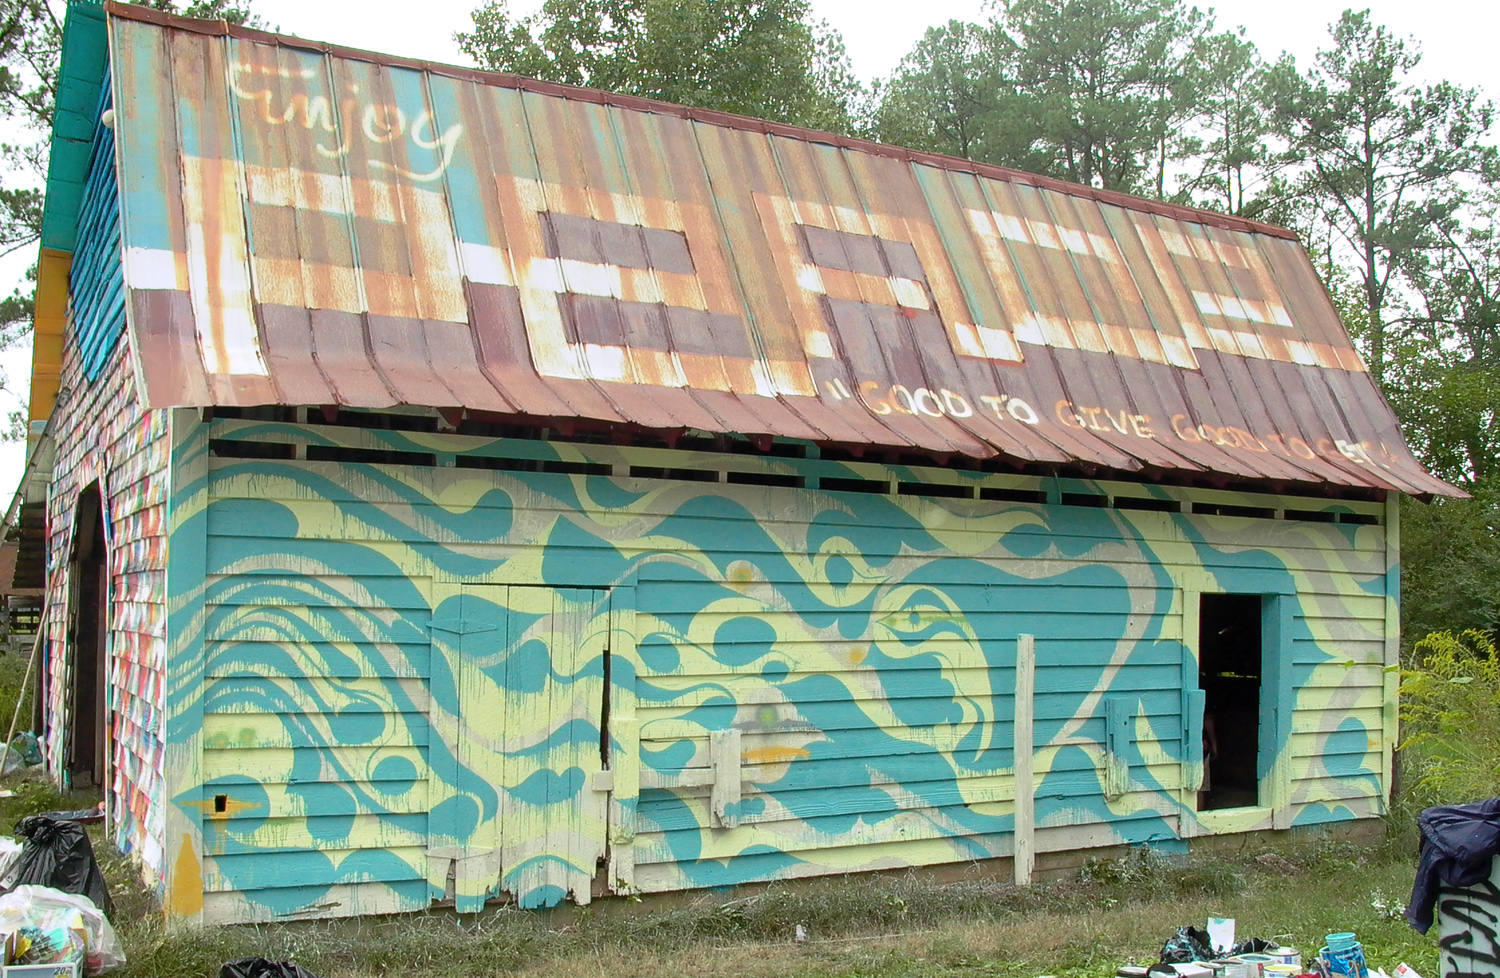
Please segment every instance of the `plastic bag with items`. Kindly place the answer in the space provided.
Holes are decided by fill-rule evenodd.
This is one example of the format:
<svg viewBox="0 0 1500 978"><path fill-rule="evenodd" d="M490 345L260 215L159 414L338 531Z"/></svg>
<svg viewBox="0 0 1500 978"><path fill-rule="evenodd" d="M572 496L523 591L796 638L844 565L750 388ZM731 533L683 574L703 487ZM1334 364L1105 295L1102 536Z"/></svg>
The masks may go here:
<svg viewBox="0 0 1500 978"><path fill-rule="evenodd" d="M85 974L96 975L124 964L126 959L123 947L106 915L87 897L42 886L22 885L0 898L0 931L16 932L29 943L22 953L26 960L17 963L61 963L74 960L83 961Z"/></svg>
<svg viewBox="0 0 1500 978"><path fill-rule="evenodd" d="M20 858L5 879L4 885L31 884L86 896L107 916L113 914L113 905L86 831L76 820L55 818L48 814L25 817L17 824L17 831L26 841ZM92 817L92 813L55 813L61 815L83 814Z"/></svg>

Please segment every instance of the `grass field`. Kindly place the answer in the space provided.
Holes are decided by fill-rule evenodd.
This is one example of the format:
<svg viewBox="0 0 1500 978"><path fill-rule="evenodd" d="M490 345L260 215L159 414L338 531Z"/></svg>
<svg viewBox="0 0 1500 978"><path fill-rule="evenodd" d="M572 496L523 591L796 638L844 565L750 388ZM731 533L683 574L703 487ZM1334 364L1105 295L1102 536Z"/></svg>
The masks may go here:
<svg viewBox="0 0 1500 978"><path fill-rule="evenodd" d="M1413 859L1404 841L1370 848L1328 840L1272 850L1252 845L1235 854L1201 857L1186 865L1148 852L1089 865L1080 878L1019 889L983 876L942 884L911 876L828 879L766 889L752 895L705 893L532 912L500 907L472 916L440 911L382 919L294 923L167 934L150 895L134 882L126 860L96 840L117 906L115 922L131 959L119 978L216 976L223 961L249 955L296 961L323 978L398 975L412 978L511 975L556 978L660 978L683 975L748 978L1012 978L1108 976L1129 959L1154 962L1162 943L1180 924L1202 925L1208 915L1236 917L1240 936L1260 936L1314 951L1328 931L1355 930L1371 963L1391 969L1404 960L1430 978L1437 976L1435 942L1412 931L1398 916L1410 888ZM11 825L24 814L84 801L60 795L45 782L20 781L14 798L0 800L0 824ZM792 940L798 923L808 932L806 943Z"/></svg>
<svg viewBox="0 0 1500 978"><path fill-rule="evenodd" d="M1395 918L1410 888L1410 863L1387 852L1331 843L1265 855L1265 849L1185 867L1142 858L1098 866L1082 880L1039 884L1023 891L988 879L939 884L908 878L826 880L767 890L747 898L707 893L639 903L619 901L541 913L500 908L469 917L437 912L381 920L305 923L168 936L142 916L124 924L133 976L209 976L229 957L256 955L295 960L326 978L375 975L434 976L523 975L553 978L697 976L859 978L1011 978L1109 976L1126 960L1155 961L1162 943L1181 923L1202 926L1207 915L1236 917L1241 936L1265 936L1307 949L1320 947L1325 932L1352 929L1360 935L1371 963L1393 969L1401 960L1436 978L1435 944ZM792 942L798 923L807 929L807 943Z"/></svg>

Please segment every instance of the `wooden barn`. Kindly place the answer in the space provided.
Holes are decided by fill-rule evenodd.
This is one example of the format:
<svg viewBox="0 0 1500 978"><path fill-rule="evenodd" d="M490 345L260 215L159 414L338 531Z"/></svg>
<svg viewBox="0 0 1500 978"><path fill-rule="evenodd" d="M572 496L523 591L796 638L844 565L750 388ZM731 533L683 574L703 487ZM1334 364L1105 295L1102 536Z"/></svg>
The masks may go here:
<svg viewBox="0 0 1500 978"><path fill-rule="evenodd" d="M830 874L976 863L1025 881L1037 862L1096 847L1353 822L1382 814L1390 786L1398 632L1398 497L1454 492L1416 464L1300 244L1289 231L1001 169L679 106L361 52L110 3L70 7L40 265L31 471L23 495L23 554L45 555L44 745L55 778L103 789L110 827L179 922L240 922L517 901L522 906Z"/></svg>

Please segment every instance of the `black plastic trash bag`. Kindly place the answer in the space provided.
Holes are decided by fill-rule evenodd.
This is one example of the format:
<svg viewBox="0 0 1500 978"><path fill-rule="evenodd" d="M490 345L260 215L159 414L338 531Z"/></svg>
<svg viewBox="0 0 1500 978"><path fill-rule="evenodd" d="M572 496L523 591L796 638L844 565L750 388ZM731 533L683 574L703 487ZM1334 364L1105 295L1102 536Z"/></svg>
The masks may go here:
<svg viewBox="0 0 1500 978"><path fill-rule="evenodd" d="M1161 963L1182 963L1211 960L1217 956L1211 945L1207 931L1188 926L1179 928L1174 936L1165 942L1160 957Z"/></svg>
<svg viewBox="0 0 1500 978"><path fill-rule="evenodd" d="M246 958L227 962L220 967L219 978L319 978L311 972L291 962L273 962L263 958Z"/></svg>
<svg viewBox="0 0 1500 978"><path fill-rule="evenodd" d="M104 813L102 808L62 811L50 811L39 814L57 821L71 821L83 824L98 824L104 822Z"/></svg>
<svg viewBox="0 0 1500 978"><path fill-rule="evenodd" d="M86 830L77 822L53 819L45 814L25 817L17 824L16 831L25 841L10 881L13 885L34 884L88 897L108 917L112 917L114 910L107 886L94 855Z"/></svg>

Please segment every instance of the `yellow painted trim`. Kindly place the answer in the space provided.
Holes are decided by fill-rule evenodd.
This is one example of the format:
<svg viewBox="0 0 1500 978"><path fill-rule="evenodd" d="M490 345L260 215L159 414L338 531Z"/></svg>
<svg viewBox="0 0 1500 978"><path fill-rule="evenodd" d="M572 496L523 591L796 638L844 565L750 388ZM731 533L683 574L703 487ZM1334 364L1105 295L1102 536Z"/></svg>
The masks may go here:
<svg viewBox="0 0 1500 978"><path fill-rule="evenodd" d="M59 390L65 329L66 325L72 254L44 248L40 254L34 312L34 331L29 420L47 420L55 406Z"/></svg>

